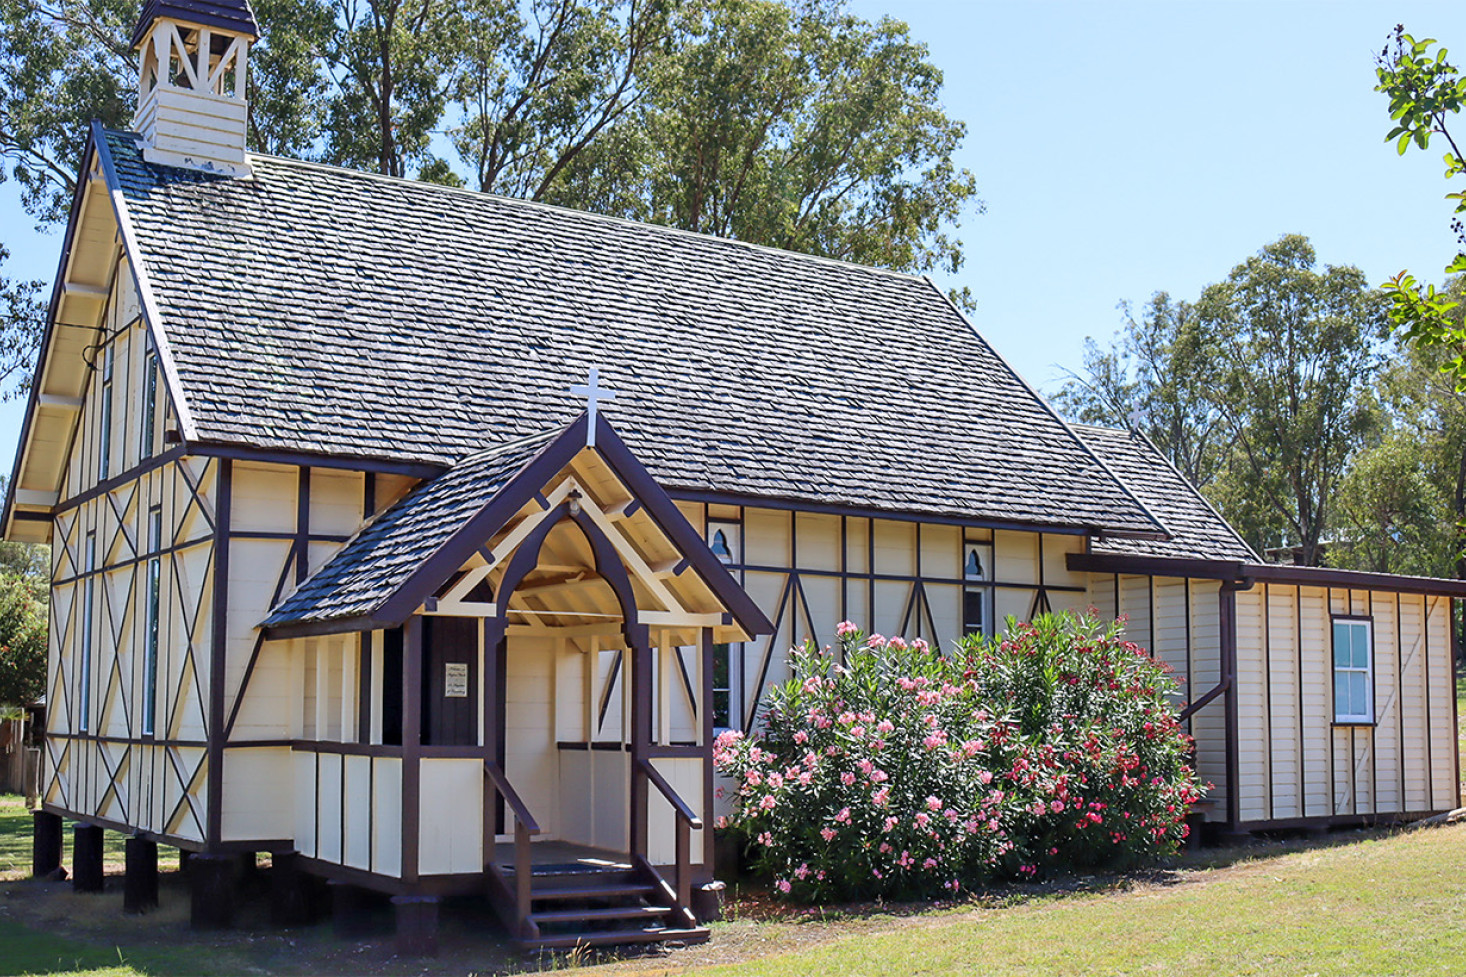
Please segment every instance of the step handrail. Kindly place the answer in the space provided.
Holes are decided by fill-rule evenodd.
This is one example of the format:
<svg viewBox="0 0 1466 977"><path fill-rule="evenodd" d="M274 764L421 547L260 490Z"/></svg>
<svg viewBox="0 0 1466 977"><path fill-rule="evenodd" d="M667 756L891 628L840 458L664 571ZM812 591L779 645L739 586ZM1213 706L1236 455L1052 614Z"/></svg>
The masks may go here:
<svg viewBox="0 0 1466 977"><path fill-rule="evenodd" d="M690 830L703 828L704 823L646 757L638 757L637 762L640 772L658 790L671 806L675 815L675 839L676 861L675 892L679 910L690 920L694 919L691 908Z"/></svg>
<svg viewBox="0 0 1466 977"><path fill-rule="evenodd" d="M485 758L484 765L485 776L492 788L484 794L484 843L487 854L493 847L493 797L495 792L502 797L513 813L515 821L515 872L514 911L517 918L517 929L521 940L531 940L538 937L538 928L530 916L532 905L532 875L531 836L541 834L541 829L497 763ZM484 861L492 865L493 859L491 855Z"/></svg>

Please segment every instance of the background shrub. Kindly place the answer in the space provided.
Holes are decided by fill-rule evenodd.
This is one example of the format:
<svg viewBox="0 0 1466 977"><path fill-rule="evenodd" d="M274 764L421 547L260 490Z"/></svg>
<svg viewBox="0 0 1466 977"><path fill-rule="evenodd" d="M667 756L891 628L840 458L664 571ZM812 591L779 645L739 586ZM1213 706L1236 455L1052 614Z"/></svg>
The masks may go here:
<svg viewBox="0 0 1466 977"><path fill-rule="evenodd" d="M777 891L794 899L915 898L958 890L993 877L1032 877L1056 866L1124 865L1174 851L1186 834L1185 815L1200 793L1187 758L1191 740L1181 730L1171 698L1177 687L1168 670L1122 636L1120 625L1064 613L1010 626L1003 639L964 638L950 654L937 654L923 642L863 635L847 622L839 626L839 648L820 650L811 643L793 654L791 680L768 691L760 735L723 734L714 748L718 770L735 781L734 813L723 822L750 840L756 869L769 874Z"/></svg>

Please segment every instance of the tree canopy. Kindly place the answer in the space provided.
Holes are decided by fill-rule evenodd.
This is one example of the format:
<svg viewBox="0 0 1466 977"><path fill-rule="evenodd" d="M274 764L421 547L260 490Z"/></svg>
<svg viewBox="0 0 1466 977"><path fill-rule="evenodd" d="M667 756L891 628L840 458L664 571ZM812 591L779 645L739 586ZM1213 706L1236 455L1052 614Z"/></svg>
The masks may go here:
<svg viewBox="0 0 1466 977"><path fill-rule="evenodd" d="M250 149L458 185L911 272L956 271L963 259L955 229L964 216L981 210L973 175L952 161L966 128L941 108L942 75L902 22L857 18L838 0L258 0L253 5L263 34L249 56ZM126 128L134 106L136 64L127 44L141 0L11 0L0 8L0 178L18 182L26 209L43 226L63 220L90 120ZM18 393L39 329L38 284L0 279L0 393Z"/></svg>
<svg viewBox="0 0 1466 977"><path fill-rule="evenodd" d="M1389 112L1394 124L1385 138L1395 143L1401 156L1414 147L1427 151L1433 136L1441 136L1450 149L1443 156L1447 181L1466 172L1466 160L1449 126L1466 101L1466 81L1447 57L1447 49L1431 38L1417 40L1400 25L1376 61L1377 90L1389 96ZM1401 271L1383 286L1392 304L1390 315L1405 337L1418 345L1450 351L1443 368L1455 374L1457 384L1466 390L1466 327L1451 313L1459 299L1431 284L1422 284L1407 271ZM1462 249L1445 268L1446 274L1466 273L1466 227L1459 216L1452 223ZM1446 198L1456 201L1455 214L1466 213L1466 190L1446 194Z"/></svg>
<svg viewBox="0 0 1466 977"><path fill-rule="evenodd" d="M1079 419L1131 426L1141 432L1216 504L1256 550L1285 544L1301 546L1304 563L1322 562L1325 541L1336 526L1339 488L1357 452L1375 432L1380 420L1371 385L1382 363L1381 343L1387 333L1386 302L1355 267L1319 265L1307 238L1287 234L1237 265L1224 280L1207 287L1193 304L1158 292L1138 320L1125 306L1126 324L1109 349L1087 343L1084 375L1072 375L1056 398L1061 408Z"/></svg>

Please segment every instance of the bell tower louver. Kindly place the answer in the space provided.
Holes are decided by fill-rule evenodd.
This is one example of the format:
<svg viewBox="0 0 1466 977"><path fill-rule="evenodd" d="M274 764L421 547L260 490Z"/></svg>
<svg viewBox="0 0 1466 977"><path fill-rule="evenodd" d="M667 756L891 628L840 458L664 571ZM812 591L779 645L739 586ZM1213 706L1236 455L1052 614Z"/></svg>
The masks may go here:
<svg viewBox="0 0 1466 977"><path fill-rule="evenodd" d="M248 107L246 96L247 57L250 45L260 34L248 0L148 0L132 37L133 48L140 51L139 100L133 127L143 138L146 161L235 176L249 176L250 170L245 154Z"/></svg>

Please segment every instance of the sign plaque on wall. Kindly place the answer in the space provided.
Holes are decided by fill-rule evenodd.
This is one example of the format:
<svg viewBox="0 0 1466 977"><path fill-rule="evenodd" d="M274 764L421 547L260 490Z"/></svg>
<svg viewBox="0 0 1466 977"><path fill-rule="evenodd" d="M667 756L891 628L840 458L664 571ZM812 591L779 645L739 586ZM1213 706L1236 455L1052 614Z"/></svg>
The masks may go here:
<svg viewBox="0 0 1466 977"><path fill-rule="evenodd" d="M467 663L445 663L445 675L444 696L451 698L468 698L468 679L469 667Z"/></svg>

